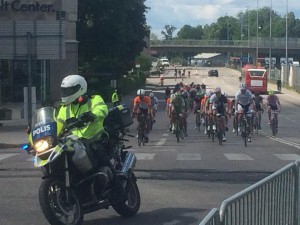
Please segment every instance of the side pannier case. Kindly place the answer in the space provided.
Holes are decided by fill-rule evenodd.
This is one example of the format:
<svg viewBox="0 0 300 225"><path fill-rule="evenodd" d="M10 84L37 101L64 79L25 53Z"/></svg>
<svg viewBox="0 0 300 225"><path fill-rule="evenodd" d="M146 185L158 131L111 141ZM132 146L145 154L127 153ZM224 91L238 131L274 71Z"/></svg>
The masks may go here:
<svg viewBox="0 0 300 225"><path fill-rule="evenodd" d="M123 130L133 124L133 122L129 108L125 105L120 105L110 109L107 117L105 118L104 123L104 127L107 129L112 130L110 129L119 130Z"/></svg>

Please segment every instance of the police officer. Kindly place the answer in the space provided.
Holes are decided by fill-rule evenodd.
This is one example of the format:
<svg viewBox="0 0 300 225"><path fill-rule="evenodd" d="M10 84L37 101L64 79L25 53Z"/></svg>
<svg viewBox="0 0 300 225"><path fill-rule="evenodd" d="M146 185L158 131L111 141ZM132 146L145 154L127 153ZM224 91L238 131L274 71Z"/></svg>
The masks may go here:
<svg viewBox="0 0 300 225"><path fill-rule="evenodd" d="M111 100L114 106L117 107L115 106L119 105L119 100L118 91L116 88L114 92L112 95Z"/></svg>
<svg viewBox="0 0 300 225"><path fill-rule="evenodd" d="M61 84L61 105L58 113L57 120L64 124L66 120L73 117L77 118L84 113L84 115L81 119L87 122L85 127L81 128L76 128L72 130L73 134L78 136L87 147L87 151L90 149L97 159L96 160L101 167L99 172L101 181L104 185L103 190L109 181L118 182L116 177L113 173L109 162L109 158L103 146L97 143L103 133L104 133L103 122L108 113L108 108L103 99L100 95L88 96L87 93L87 83L83 76L77 75L69 75L64 78Z"/></svg>

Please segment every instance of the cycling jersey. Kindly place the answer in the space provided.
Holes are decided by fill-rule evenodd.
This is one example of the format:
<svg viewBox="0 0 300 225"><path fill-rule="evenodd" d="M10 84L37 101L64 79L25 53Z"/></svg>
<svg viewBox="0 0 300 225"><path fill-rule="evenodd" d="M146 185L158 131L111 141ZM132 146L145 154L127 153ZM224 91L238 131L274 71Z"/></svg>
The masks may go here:
<svg viewBox="0 0 300 225"><path fill-rule="evenodd" d="M260 96L256 96L258 97L253 97L253 102L254 100L255 107L257 111L261 111L262 109L261 104L263 100L264 99Z"/></svg>
<svg viewBox="0 0 300 225"><path fill-rule="evenodd" d="M240 90L236 93L235 98L237 102L238 100L238 104L242 105L246 105L251 103L253 98L253 97L252 93L248 90L246 90L245 94L242 94Z"/></svg>
<svg viewBox="0 0 300 225"><path fill-rule="evenodd" d="M217 110L217 112L223 115L225 114L227 106L226 107L227 103L227 99L222 93L220 97L219 97L215 94L213 94L210 98L210 104L212 104L212 108L213 110Z"/></svg>
<svg viewBox="0 0 300 225"><path fill-rule="evenodd" d="M274 95L270 96L270 94L267 98L268 106L272 107L271 108L271 110L278 110L278 105L279 99L277 95Z"/></svg>
<svg viewBox="0 0 300 225"><path fill-rule="evenodd" d="M144 96L142 100L141 100L140 96L138 96L134 98L134 107L133 112L136 113L139 108L140 110L144 109L144 110L152 108L151 107L151 100L149 96Z"/></svg>
<svg viewBox="0 0 300 225"><path fill-rule="evenodd" d="M180 96L176 96L171 99L171 103L175 111L175 112L180 113L185 109L185 103L184 99Z"/></svg>

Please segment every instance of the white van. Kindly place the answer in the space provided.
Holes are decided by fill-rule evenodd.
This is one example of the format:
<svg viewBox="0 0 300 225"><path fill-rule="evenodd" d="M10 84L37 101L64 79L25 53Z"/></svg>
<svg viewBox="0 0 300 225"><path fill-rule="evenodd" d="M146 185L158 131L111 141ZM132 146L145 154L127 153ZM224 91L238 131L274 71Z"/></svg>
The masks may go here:
<svg viewBox="0 0 300 225"><path fill-rule="evenodd" d="M165 67L169 67L169 60L166 58L161 58L160 60L162 65Z"/></svg>

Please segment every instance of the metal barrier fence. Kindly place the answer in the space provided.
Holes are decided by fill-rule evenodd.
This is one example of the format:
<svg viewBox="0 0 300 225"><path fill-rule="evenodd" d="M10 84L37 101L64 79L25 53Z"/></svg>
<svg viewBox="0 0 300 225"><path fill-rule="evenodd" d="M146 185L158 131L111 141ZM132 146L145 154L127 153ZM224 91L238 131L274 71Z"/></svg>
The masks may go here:
<svg viewBox="0 0 300 225"><path fill-rule="evenodd" d="M300 198L299 185L299 179L300 161L295 161L297 162L291 163L267 177L233 196L223 201L220 208L220 214L217 215L215 208L204 218L200 225L206 225L210 224L215 225L275 225L300 225L299 196ZM219 217L219 223L218 220L218 215Z"/></svg>

